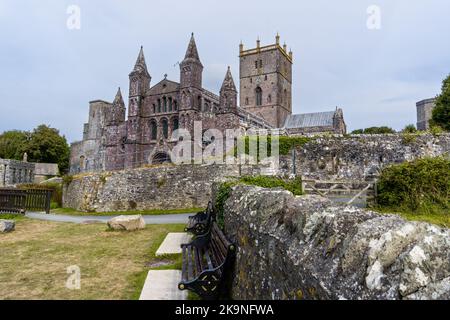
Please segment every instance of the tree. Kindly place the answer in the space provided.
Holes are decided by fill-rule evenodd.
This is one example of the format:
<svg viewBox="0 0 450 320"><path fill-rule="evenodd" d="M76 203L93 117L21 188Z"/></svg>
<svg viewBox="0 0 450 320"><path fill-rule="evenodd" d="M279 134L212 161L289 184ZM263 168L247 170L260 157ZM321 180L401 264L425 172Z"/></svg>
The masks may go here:
<svg viewBox="0 0 450 320"><path fill-rule="evenodd" d="M432 113L432 120L430 124L439 126L446 131L450 131L450 75L445 79L443 81L441 94L436 98L436 105Z"/></svg>
<svg viewBox="0 0 450 320"><path fill-rule="evenodd" d="M57 163L61 173L66 172L69 166L69 162L70 150L65 137L60 135L58 130L44 125L40 125L32 132L26 147L26 151L29 157L29 161L34 162L53 163Z"/></svg>
<svg viewBox="0 0 450 320"><path fill-rule="evenodd" d="M412 124L410 124L406 126L405 127L402 131L404 133L416 133L417 131L416 127Z"/></svg>
<svg viewBox="0 0 450 320"><path fill-rule="evenodd" d="M367 128L363 130L363 129L354 130L352 133L353 134L388 134L395 133L395 130L386 126L381 126L383 127L373 127Z"/></svg>
<svg viewBox="0 0 450 320"><path fill-rule="evenodd" d="M16 130L8 131L3 132L0 136L0 158L9 159L22 160L26 147L27 142L30 137L30 133L28 132Z"/></svg>

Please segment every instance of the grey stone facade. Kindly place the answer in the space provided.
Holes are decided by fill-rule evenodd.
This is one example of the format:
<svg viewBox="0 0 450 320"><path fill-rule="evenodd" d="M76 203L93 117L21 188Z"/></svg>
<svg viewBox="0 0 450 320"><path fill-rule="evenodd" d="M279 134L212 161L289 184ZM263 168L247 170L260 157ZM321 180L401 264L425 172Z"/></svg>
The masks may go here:
<svg viewBox="0 0 450 320"><path fill-rule="evenodd" d="M311 195L296 197L286 190L265 189L251 186L236 186L224 205L225 234L236 246L237 250L230 297L235 300L319 300L416 299L420 300L431 299L450 300L450 230L421 222L409 222L396 215L383 215L354 207L333 205L327 199Z"/></svg>
<svg viewBox="0 0 450 320"><path fill-rule="evenodd" d="M17 184L26 183L30 183L34 182L35 172L35 164L22 161L13 160L5 159L0 159L0 187L6 187L13 186Z"/></svg>
<svg viewBox="0 0 450 320"><path fill-rule="evenodd" d="M432 110L434 109L435 105L435 100L436 99L432 98L431 99L427 99L417 102L416 106L417 110L417 129L420 130L424 131L430 129L429 121L432 119Z"/></svg>
<svg viewBox="0 0 450 320"><path fill-rule="evenodd" d="M240 44L240 106L248 111L257 115L269 122L273 127L278 128L282 127L286 119L292 112L292 70L293 56L292 52L288 52L286 45L280 46L280 39L278 34L274 45L261 46L258 39L256 48L244 50L244 44Z"/></svg>

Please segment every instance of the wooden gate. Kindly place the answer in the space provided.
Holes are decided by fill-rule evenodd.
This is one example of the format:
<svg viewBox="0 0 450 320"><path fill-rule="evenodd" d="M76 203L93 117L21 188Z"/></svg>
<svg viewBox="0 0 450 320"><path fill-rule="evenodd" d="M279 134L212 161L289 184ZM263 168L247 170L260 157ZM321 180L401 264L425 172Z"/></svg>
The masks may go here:
<svg viewBox="0 0 450 320"><path fill-rule="evenodd" d="M30 189L26 190L16 189L0 189L0 213L24 213L28 210L39 211L45 211L47 214L50 213L50 207L52 192L52 190L44 189Z"/></svg>
<svg viewBox="0 0 450 320"><path fill-rule="evenodd" d="M315 194L320 195L336 202L344 203L350 205L366 205L375 203L376 199L376 180L372 181L340 180L330 181L309 179L307 178L302 178L302 189L305 194Z"/></svg>

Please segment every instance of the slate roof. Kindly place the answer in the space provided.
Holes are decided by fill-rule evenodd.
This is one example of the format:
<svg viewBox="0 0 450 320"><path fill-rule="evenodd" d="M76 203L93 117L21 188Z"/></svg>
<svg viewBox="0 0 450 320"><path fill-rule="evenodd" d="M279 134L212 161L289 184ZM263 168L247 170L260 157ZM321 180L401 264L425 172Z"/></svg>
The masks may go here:
<svg viewBox="0 0 450 320"><path fill-rule="evenodd" d="M335 114L335 111L330 111L328 112L321 112L301 114L294 114L287 117L284 126L287 129L294 128L319 127L324 126L333 126L333 118Z"/></svg>

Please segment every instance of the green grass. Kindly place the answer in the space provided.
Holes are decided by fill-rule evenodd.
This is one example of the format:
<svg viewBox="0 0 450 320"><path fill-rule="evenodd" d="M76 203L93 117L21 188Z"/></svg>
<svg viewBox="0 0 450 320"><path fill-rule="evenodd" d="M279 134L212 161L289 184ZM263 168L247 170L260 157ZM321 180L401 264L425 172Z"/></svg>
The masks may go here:
<svg viewBox="0 0 450 320"><path fill-rule="evenodd" d="M139 215L137 214L146 215L160 215L175 214L192 213L196 213L200 211L204 210L204 208L197 208L175 209L164 210L162 209L155 210L135 211L124 211L102 212L84 212L78 211L74 209L68 208L59 208L51 210L51 214L56 214L76 216L100 216L123 215Z"/></svg>
<svg viewBox="0 0 450 320"><path fill-rule="evenodd" d="M91 300L106 299L138 299L150 266L161 259L168 260L171 266L179 265L179 256L156 257L155 252L169 232L182 232L185 225L149 225L143 230L132 232L108 231L105 225L101 224L84 225L34 220L22 217L16 220L16 230L10 233L0 235L1 248L0 255L0 299L87 299ZM65 285L68 275L67 266L76 265L81 268L81 290L68 290Z"/></svg>
<svg viewBox="0 0 450 320"><path fill-rule="evenodd" d="M450 228L450 210L437 211L434 209L427 212L422 211L414 212L404 208L394 207L376 207L371 209L379 213L388 214L393 213L399 215L405 219L411 221L418 221L431 223L443 227Z"/></svg>

